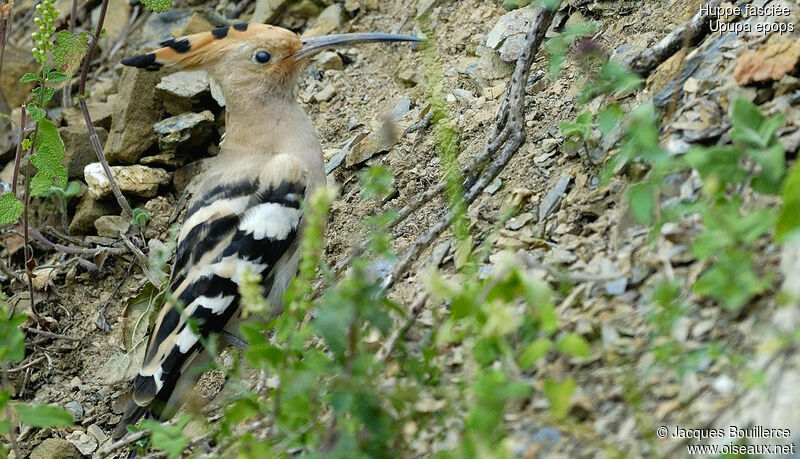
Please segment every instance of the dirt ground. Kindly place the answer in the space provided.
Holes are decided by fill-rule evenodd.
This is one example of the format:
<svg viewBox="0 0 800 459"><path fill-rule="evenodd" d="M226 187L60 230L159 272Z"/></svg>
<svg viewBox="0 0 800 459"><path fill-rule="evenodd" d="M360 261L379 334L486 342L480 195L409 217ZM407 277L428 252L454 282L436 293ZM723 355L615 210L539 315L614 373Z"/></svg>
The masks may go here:
<svg viewBox="0 0 800 459"><path fill-rule="evenodd" d="M624 196L626 177L619 176L606 185L598 185L602 165L563 148L558 123L573 120L580 110L575 101L585 80L579 63L568 60L561 76L544 78L526 88L526 142L488 192L484 192L468 210L472 231L478 241L488 236L500 216L503 204L513 195L525 196L519 214L532 217L518 228L505 227L485 266L490 266L501 249L522 250L544 265L592 275L599 279L610 271L631 273L623 292L609 295L604 281L590 279L577 285L558 305L561 328L584 335L594 345L593 358L580 362L564 358L542 363L536 370L539 378L573 376L579 387L570 412L578 422L557 423L548 418L545 397L538 395L505 419L518 439L519 451L549 457L686 455L674 449L681 442L656 439L656 426L704 427L742 422L791 428L795 439L800 427L797 396L786 394L779 400L732 379L747 364L725 354L704 356L708 361L682 376L651 367L647 314L654 285L668 277L687 283L704 268L686 255L663 259L663 238L653 239L630 218ZM17 400L70 406L78 422L71 429L28 429L19 433L20 446L26 454L48 437L61 437L90 443L98 428L108 436L121 415L130 385L121 375L108 375L110 360L124 351L123 316L128 301L139 294L146 278L127 255L90 260L94 266L36 247L38 264L56 267L36 296L38 313L52 322L50 331L71 339L31 334L27 367L10 375ZM396 121L398 134L424 119L427 99L420 54L405 45L367 45L340 50L344 68L305 73L297 94L314 123L327 158L333 157L354 135L379 131L386 113L410 100L408 111ZM339 165L328 178L340 188L326 232L325 259L330 266L347 256L365 234L362 220L378 211L402 207L442 179L432 129L425 127L398 137L396 145L354 166ZM461 136L460 164L467 165L483 148L502 98L490 95L463 69L476 60L475 51L506 11L499 1L433 1L435 41L446 94L458 93L446 105ZM758 362L781 362L780 370L766 372L774 387L797 387L798 357L784 352L777 360L757 351L778 336L780 323L798 320L795 306L784 310L777 305L779 277L771 290L736 315L694 297L683 326L685 351L704 347L711 341ZM596 39L606 51L622 54L647 47L687 20L702 1L634 1L564 2L583 6L565 8L561 21L594 21L598 27ZM412 33L419 4L413 1L367 2L352 19L346 13L338 30ZM134 201L154 213L145 233L150 248L169 242L169 227L180 220L181 194L170 185L160 187L159 197ZM447 231L428 248L392 290L391 297L408 306L423 288L421 274L436 250L446 250L440 269L453 272L453 254L445 248L452 235ZM392 249L401 254L444 214L445 200L437 197L394 229ZM394 173L396 194L386 202L362 201L357 173L371 164L381 164ZM113 96L121 71L119 60L137 50L126 44L91 77L108 83L104 97ZM650 99L675 73L661 67L641 90L619 101L629 107ZM570 178L557 207L540 222L540 204L565 175ZM37 227L61 226L52 203L43 201L36 208ZM24 286L3 276L2 288L23 311L28 298ZM778 270L781 249L766 242L759 263L763 269ZM2 255L16 270L21 268L21 254L6 237ZM302 32L306 20L288 14L277 22ZM433 452L436 438L407 455L420 456ZM336 93L324 102L313 96L330 84ZM530 72L547 71L548 61L540 54ZM424 313L413 326L421 330L431 326ZM201 11L204 5L190 7L177 1L176 9ZM140 29L131 30L132 44Z"/></svg>

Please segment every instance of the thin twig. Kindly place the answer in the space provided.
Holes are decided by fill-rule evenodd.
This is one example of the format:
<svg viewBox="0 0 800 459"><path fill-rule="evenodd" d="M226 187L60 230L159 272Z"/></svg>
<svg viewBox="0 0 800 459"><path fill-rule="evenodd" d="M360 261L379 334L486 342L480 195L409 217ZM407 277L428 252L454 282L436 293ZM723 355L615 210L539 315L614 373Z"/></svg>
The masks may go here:
<svg viewBox="0 0 800 459"><path fill-rule="evenodd" d="M81 248L72 247L53 242L48 239L31 226L30 230L30 234L36 239L47 246L55 250L62 252L79 255L91 255L93 256L103 252L106 252L112 255L117 255L126 253L129 251L121 248L109 247Z"/></svg>
<svg viewBox="0 0 800 459"><path fill-rule="evenodd" d="M528 73L534 57L539 48L560 4L558 1L552 9L540 8L528 34L523 52L517 61L505 99L497 116L494 132L486 146L487 158L498 154L488 167L471 186L463 198L467 205L471 204L502 170L511 158L525 141L524 120L524 99ZM443 232L457 216L460 210L456 208L448 211L444 218L417 239L398 264L394 268L392 273L384 279L382 286L385 290L392 286L396 279L402 276L421 251Z"/></svg>
<svg viewBox="0 0 800 459"><path fill-rule="evenodd" d="M121 233L122 240L123 242L138 260L143 272L152 285L159 288L163 283L155 273L153 273L149 266L149 262L145 254L125 235Z"/></svg>
<svg viewBox="0 0 800 459"><path fill-rule="evenodd" d="M40 357L26 364L19 367L9 369L7 373L12 373L21 371L31 367L36 364L46 359L45 355Z"/></svg>
<svg viewBox="0 0 800 459"><path fill-rule="evenodd" d="M124 214L129 218L133 216L133 211L119 188L114 178L101 146L95 129L92 122L85 99L86 85L90 65L95 52L102 28L108 6L109 0L103 0L101 6L97 25L88 51L84 59L79 86L79 101L90 136L90 139L98 159L109 181L113 193Z"/></svg>
<svg viewBox="0 0 800 459"><path fill-rule="evenodd" d="M398 338L408 332L408 331L424 309L424 307L429 297L429 293L425 292L417 297L409 311L409 316L404 326L392 332L376 355L376 359L380 362L384 362L392 352Z"/></svg>
<svg viewBox="0 0 800 459"><path fill-rule="evenodd" d="M14 166L12 178L12 192L18 199L17 190L20 166L23 153L22 145L25 134L26 108L24 103L21 108L18 142L16 150Z"/></svg>
<svg viewBox="0 0 800 459"><path fill-rule="evenodd" d="M134 443L139 440L143 438L148 437L151 433L151 431L146 429L126 436L119 440L115 442L105 446L99 450L98 450L97 454L100 458L108 456L111 453L117 450Z"/></svg>
<svg viewBox="0 0 800 459"><path fill-rule="evenodd" d="M41 330L25 326L21 326L21 330L44 336L58 339L62 339L68 341L78 342L82 340L82 338L67 336L68 335L59 334L43 330Z"/></svg>

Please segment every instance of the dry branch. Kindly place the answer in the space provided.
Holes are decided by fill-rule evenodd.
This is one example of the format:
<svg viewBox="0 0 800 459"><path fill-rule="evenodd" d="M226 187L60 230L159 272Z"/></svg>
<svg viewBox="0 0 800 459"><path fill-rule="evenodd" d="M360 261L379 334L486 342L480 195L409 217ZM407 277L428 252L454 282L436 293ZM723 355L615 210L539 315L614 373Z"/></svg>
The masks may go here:
<svg viewBox="0 0 800 459"><path fill-rule="evenodd" d="M81 74L79 86L80 102L81 109L90 135L90 139L98 159L109 181L113 193L124 214L128 217L133 217L133 211L122 193L114 178L104 154L90 116L85 98L86 90L86 84L90 65L94 55L100 35L108 6L109 0L103 0L100 11L98 22L87 53L84 59Z"/></svg>
<svg viewBox="0 0 800 459"><path fill-rule="evenodd" d="M699 43L709 32L709 23L717 16L708 13L720 5L721 0L712 0L702 7L690 20L674 30L653 46L643 51L631 60L630 69L643 77L647 76L659 65L686 45L690 46Z"/></svg>
<svg viewBox="0 0 800 459"><path fill-rule="evenodd" d="M525 88L530 67L534 57L539 48L560 4L558 1L551 9L539 8L538 13L527 35L525 47L516 64L507 93L498 113L492 134L484 147L481 157L495 158L488 167L469 188L464 197L465 204L470 205L490 182L494 180L525 141L524 120L524 110ZM385 290L392 286L396 279L402 276L421 251L445 230L455 219L457 210L451 208L445 216L424 234L418 238L385 280L382 285Z"/></svg>

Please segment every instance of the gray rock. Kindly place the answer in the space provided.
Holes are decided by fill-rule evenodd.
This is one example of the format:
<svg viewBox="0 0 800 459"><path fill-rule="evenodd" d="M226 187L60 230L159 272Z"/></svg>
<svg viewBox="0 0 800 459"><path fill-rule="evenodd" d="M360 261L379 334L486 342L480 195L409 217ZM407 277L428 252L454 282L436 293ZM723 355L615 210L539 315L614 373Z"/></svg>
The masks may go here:
<svg viewBox="0 0 800 459"><path fill-rule="evenodd" d="M194 71L182 71L164 76L156 86L156 94L161 98L168 113L176 115L189 111L194 111L197 109L208 105L211 99L210 81L207 72L200 70Z"/></svg>
<svg viewBox="0 0 800 459"><path fill-rule="evenodd" d="M199 113L184 113L166 119L154 124L153 131L157 134L158 138L159 148L163 151L175 150L181 146L195 146L203 144L213 134L214 128L214 116L212 112L207 109Z"/></svg>
<svg viewBox="0 0 800 459"><path fill-rule="evenodd" d="M120 210L116 204L111 202L97 200L91 197L89 193L85 193L78 205L76 210L75 215L70 223L69 230L72 235L82 234L86 234L94 229L94 221L101 216L106 215L118 214Z"/></svg>
<svg viewBox="0 0 800 459"><path fill-rule="evenodd" d="M546 194L539 207L539 221L545 220L550 213L556 208L560 201L562 195L564 194L571 179L568 175L561 175L555 186Z"/></svg>
<svg viewBox="0 0 800 459"><path fill-rule="evenodd" d="M105 150L106 158L110 163L129 164L137 162L144 152L156 143L157 137L152 126L162 118L163 109L160 102L154 93L155 86L160 82L161 76L158 72L148 72L126 66L120 78L118 96L114 103L111 128Z"/></svg>
<svg viewBox="0 0 800 459"><path fill-rule="evenodd" d="M66 155L63 161L70 179L78 177L82 177L85 166L92 162L97 161L97 156L92 145L88 131L84 124L83 126L67 126L59 128L58 131L64 143L65 151ZM97 127L95 128L101 147L105 144L108 137L108 133L104 128Z"/></svg>
<svg viewBox="0 0 800 459"><path fill-rule="evenodd" d="M326 51L315 56L312 60L313 64L317 66L321 70L341 70L344 65L341 57L338 53L331 51Z"/></svg>
<svg viewBox="0 0 800 459"><path fill-rule="evenodd" d="M80 403L76 401L69 401L64 405L64 409L71 415L76 422L80 422L83 418L84 414L84 409Z"/></svg>
<svg viewBox="0 0 800 459"><path fill-rule="evenodd" d="M87 106L92 122L95 127L101 127L107 131L110 129L111 125L112 112L113 108L112 104L105 102L87 101ZM85 119L82 111L79 106L73 106L64 110L63 114L65 122L69 126L80 126L86 129Z"/></svg>
<svg viewBox="0 0 800 459"><path fill-rule="evenodd" d="M110 0L107 9L103 24L103 28L105 32L99 39L98 45L107 53L121 37L123 31L129 21L131 9L131 5L125 0ZM99 6L92 11L91 20L95 28L99 18L100 8Z"/></svg>
<svg viewBox="0 0 800 459"><path fill-rule="evenodd" d="M136 44L140 46L145 45L154 47L167 38L171 37L172 30L177 29L183 29L189 21L191 14L191 10L179 8L173 8L166 12L157 14L150 14L140 32L140 41Z"/></svg>
<svg viewBox="0 0 800 459"><path fill-rule="evenodd" d="M60 438L48 438L37 445L30 454L29 459L79 459L83 456L74 445L68 441Z"/></svg>
<svg viewBox="0 0 800 459"><path fill-rule="evenodd" d="M525 35L530 26L531 22L536 18L536 13L538 9L538 5L531 5L514 10L502 16L487 35L486 40L486 46L494 50L498 50L500 59L506 62L512 62L517 60L524 48Z"/></svg>
<svg viewBox="0 0 800 459"><path fill-rule="evenodd" d="M92 424L87 428L87 432L93 436L99 444L102 444L108 437L102 429L96 424Z"/></svg>
<svg viewBox="0 0 800 459"><path fill-rule="evenodd" d="M335 96L337 92L335 87L333 84L329 83L319 91L313 95L313 99L317 102L326 102L331 100Z"/></svg>
<svg viewBox="0 0 800 459"><path fill-rule="evenodd" d="M116 238L123 234L127 233L130 227L130 219L122 216L105 215L100 217L95 220L94 225L97 231L97 234L102 237Z"/></svg>
<svg viewBox="0 0 800 459"><path fill-rule="evenodd" d="M111 167L112 174L122 192L144 197L151 197L156 194L159 186L169 184L171 175L163 169L137 165L130 166L115 166ZM100 163L93 163L86 166L84 174L88 189L88 195L96 199L111 195L111 187Z"/></svg>
<svg viewBox="0 0 800 459"><path fill-rule="evenodd" d="M304 32L302 36L320 36L338 32L341 26L343 13L341 5L337 3L333 3L321 12L313 26Z"/></svg>
<svg viewBox="0 0 800 459"><path fill-rule="evenodd" d="M202 176L206 170L210 168L214 158L205 158L200 160L189 163L181 167L174 172L173 185L178 193L183 193L188 188L192 188L189 184L198 184L199 182L197 178Z"/></svg>
<svg viewBox="0 0 800 459"><path fill-rule="evenodd" d="M66 439L71 443L84 455L90 455L97 449L98 443L96 439L82 431L78 430L68 435Z"/></svg>

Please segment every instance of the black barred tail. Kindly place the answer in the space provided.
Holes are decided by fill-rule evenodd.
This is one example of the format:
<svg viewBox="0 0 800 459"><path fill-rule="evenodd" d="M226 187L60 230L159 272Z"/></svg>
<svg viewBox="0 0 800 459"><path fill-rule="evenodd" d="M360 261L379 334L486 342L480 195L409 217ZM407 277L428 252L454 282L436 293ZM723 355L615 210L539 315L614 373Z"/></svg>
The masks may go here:
<svg viewBox="0 0 800 459"><path fill-rule="evenodd" d="M138 405L132 400L131 400L120 421L116 426L113 433L114 440L120 439L128 433L127 428L128 425L135 425L139 420L147 411L147 407L142 407Z"/></svg>

